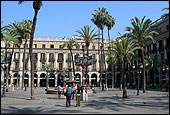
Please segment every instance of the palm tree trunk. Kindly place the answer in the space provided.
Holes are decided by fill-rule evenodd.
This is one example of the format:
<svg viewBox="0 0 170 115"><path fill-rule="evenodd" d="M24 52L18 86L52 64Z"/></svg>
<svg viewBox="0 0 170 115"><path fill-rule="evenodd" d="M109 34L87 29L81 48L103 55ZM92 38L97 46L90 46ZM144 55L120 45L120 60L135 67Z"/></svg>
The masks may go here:
<svg viewBox="0 0 170 115"><path fill-rule="evenodd" d="M14 48L15 44L13 42L13 46L10 58L10 60L8 68L8 74L10 74L11 67L12 57L14 52ZM10 84L12 87L12 83L10 78Z"/></svg>
<svg viewBox="0 0 170 115"><path fill-rule="evenodd" d="M110 39L109 28L108 29L108 36L110 42Z"/></svg>
<svg viewBox="0 0 170 115"><path fill-rule="evenodd" d="M98 54L100 60L100 49L99 51L100 47L100 28L98 28L99 35L98 36ZM101 69L101 62L99 60L99 73ZM100 77L100 80L99 83L100 81L99 86L101 89L101 75Z"/></svg>
<svg viewBox="0 0 170 115"><path fill-rule="evenodd" d="M75 69L74 65L73 56L71 49L70 48L71 58L73 66L73 74L75 77ZM72 79L73 78L69 79L72 80Z"/></svg>
<svg viewBox="0 0 170 115"><path fill-rule="evenodd" d="M102 79L103 73L103 66L104 68L103 62L103 58L104 60L103 55L103 28L102 31L102 42L101 47L102 45L101 52L101 77ZM101 81L102 81L103 80L101 80ZM103 83L102 84L103 86Z"/></svg>
<svg viewBox="0 0 170 115"><path fill-rule="evenodd" d="M144 51L142 51L142 57L143 69L143 93L147 92L146 91L146 84L145 86L146 82L145 69L145 62L144 55ZM144 48L144 47L143 46L143 48Z"/></svg>
<svg viewBox="0 0 170 115"><path fill-rule="evenodd" d="M122 98L127 98L127 92L126 79L127 65L127 63L125 59L124 61L124 66L123 79L123 86L122 84L123 90L123 94Z"/></svg>
<svg viewBox="0 0 170 115"><path fill-rule="evenodd" d="M87 59L89 57L89 50L88 52L89 48L89 44L86 44L87 50ZM86 66L86 88L87 86L87 76L88 70L88 66ZM89 60L87 60L87 61L88 61Z"/></svg>
<svg viewBox="0 0 170 115"><path fill-rule="evenodd" d="M19 62L21 61L17 62L19 63L18 66L18 67L17 80L16 88L18 89L19 85L19 77L20 65L19 67L20 63ZM20 45L19 47L19 59L20 61Z"/></svg>
<svg viewBox="0 0 170 115"><path fill-rule="evenodd" d="M5 42L5 54L4 67L4 80L6 76L6 92L8 92L8 78L7 80L8 76L7 78L8 74L7 76L8 71L7 73L8 69L7 71L8 68L6 64L7 64L7 42ZM5 81L4 82L5 84Z"/></svg>
<svg viewBox="0 0 170 115"><path fill-rule="evenodd" d="M48 89L49 85L48 72L48 70L46 70L46 89Z"/></svg>
<svg viewBox="0 0 170 115"><path fill-rule="evenodd" d="M34 66L33 55L32 51L33 41L34 33L36 24L36 20L38 12L38 10L35 10L35 14L33 19L33 23L31 31L30 40L30 46L29 51L30 55L31 67L31 100L34 100L35 99L34 92L34 68L33 64Z"/></svg>
<svg viewBox="0 0 170 115"><path fill-rule="evenodd" d="M123 75L122 68L122 63L121 61L119 65L120 71L120 91L122 91L122 73Z"/></svg>
<svg viewBox="0 0 170 115"><path fill-rule="evenodd" d="M114 66L112 64L112 88L114 88L114 74L113 76L114 71L113 73Z"/></svg>
<svg viewBox="0 0 170 115"><path fill-rule="evenodd" d="M22 77L22 90L24 87L24 82L25 70L25 59L26 49L27 39L25 39L24 49L23 60L23 64Z"/></svg>

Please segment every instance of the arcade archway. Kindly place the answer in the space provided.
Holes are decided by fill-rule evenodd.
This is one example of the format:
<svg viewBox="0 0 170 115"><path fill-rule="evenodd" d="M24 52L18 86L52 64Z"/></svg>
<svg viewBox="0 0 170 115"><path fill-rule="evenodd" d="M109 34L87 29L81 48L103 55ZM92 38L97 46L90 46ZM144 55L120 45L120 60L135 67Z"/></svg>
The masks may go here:
<svg viewBox="0 0 170 115"><path fill-rule="evenodd" d="M55 87L55 74L51 73L49 75L49 87Z"/></svg>
<svg viewBox="0 0 170 115"><path fill-rule="evenodd" d="M94 72L91 76L91 85L95 84L94 85L96 88L97 84L97 76Z"/></svg>
<svg viewBox="0 0 170 115"><path fill-rule="evenodd" d="M46 87L46 74L44 73L43 72L40 76L40 87Z"/></svg>

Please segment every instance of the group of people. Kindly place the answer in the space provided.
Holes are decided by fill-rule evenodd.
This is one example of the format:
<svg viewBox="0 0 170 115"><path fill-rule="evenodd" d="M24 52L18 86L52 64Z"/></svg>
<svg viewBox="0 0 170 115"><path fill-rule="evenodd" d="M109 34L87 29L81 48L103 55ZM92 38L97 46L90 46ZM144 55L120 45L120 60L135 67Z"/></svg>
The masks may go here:
<svg viewBox="0 0 170 115"><path fill-rule="evenodd" d="M66 96L66 107L70 107L71 103L71 99L74 99L74 95L76 94L76 106L80 106L80 89L81 91L79 83L78 86L76 83L74 86L70 84L68 85L64 85L63 90L64 96ZM58 89L58 98L61 98L61 89L62 91L60 84L57 89Z"/></svg>

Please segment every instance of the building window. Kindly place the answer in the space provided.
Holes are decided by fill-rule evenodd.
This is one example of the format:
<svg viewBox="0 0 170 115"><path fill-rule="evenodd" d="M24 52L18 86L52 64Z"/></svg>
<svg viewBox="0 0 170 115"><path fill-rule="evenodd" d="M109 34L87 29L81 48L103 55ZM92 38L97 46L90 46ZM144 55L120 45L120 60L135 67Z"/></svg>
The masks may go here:
<svg viewBox="0 0 170 115"><path fill-rule="evenodd" d="M15 59L18 60L19 58L19 53L15 53Z"/></svg>
<svg viewBox="0 0 170 115"><path fill-rule="evenodd" d="M45 48L45 44L42 44L42 48Z"/></svg>
<svg viewBox="0 0 170 115"><path fill-rule="evenodd" d="M37 53L33 53L33 59L36 60L37 58Z"/></svg>
<svg viewBox="0 0 170 115"><path fill-rule="evenodd" d="M54 58L54 53L50 53L49 56L49 60L55 59Z"/></svg>
<svg viewBox="0 0 170 115"><path fill-rule="evenodd" d="M64 54L60 53L58 55L58 62L63 62L63 55Z"/></svg>
<svg viewBox="0 0 170 115"><path fill-rule="evenodd" d="M10 44L8 42L8 48L10 48Z"/></svg>
<svg viewBox="0 0 170 115"><path fill-rule="evenodd" d="M169 25L166 25L166 30L169 30Z"/></svg>
<svg viewBox="0 0 170 115"><path fill-rule="evenodd" d="M62 45L59 45L59 49L62 49Z"/></svg>
<svg viewBox="0 0 170 115"><path fill-rule="evenodd" d="M92 47L93 51L95 48L94 44Z"/></svg>
<svg viewBox="0 0 170 115"><path fill-rule="evenodd" d="M50 48L54 48L54 45L50 45Z"/></svg>
<svg viewBox="0 0 170 115"><path fill-rule="evenodd" d="M59 64L59 70L62 70L62 65L64 64L60 63Z"/></svg>
<svg viewBox="0 0 170 115"><path fill-rule="evenodd" d="M34 48L37 48L37 44L34 44Z"/></svg>
<svg viewBox="0 0 170 115"><path fill-rule="evenodd" d="M45 53L41 53L41 59L45 59Z"/></svg>
<svg viewBox="0 0 170 115"><path fill-rule="evenodd" d="M18 70L19 68L19 63L17 61L15 64L15 70Z"/></svg>
<svg viewBox="0 0 170 115"><path fill-rule="evenodd" d="M37 68L37 64L38 63L34 62L34 70L38 69Z"/></svg>
<svg viewBox="0 0 170 115"><path fill-rule="evenodd" d="M19 44L18 46L16 43L15 48L19 48Z"/></svg>
<svg viewBox="0 0 170 115"><path fill-rule="evenodd" d="M28 44L26 44L26 48L28 48Z"/></svg>

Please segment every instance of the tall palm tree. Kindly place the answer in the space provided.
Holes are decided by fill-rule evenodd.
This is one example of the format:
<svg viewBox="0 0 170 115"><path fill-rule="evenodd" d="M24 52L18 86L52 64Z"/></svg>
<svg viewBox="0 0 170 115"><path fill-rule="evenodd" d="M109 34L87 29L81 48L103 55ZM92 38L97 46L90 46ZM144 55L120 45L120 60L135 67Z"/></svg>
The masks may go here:
<svg viewBox="0 0 170 115"><path fill-rule="evenodd" d="M82 26L84 27L80 29L82 30L77 30L75 31L81 35L77 35L79 38L80 36L80 40L81 39L85 42L87 50L87 57L89 57L89 47L91 42L97 39L94 37L98 36L97 31L95 33L93 28L91 31L91 26L87 25L86 26ZM86 66L86 81L87 79L87 74L88 66ZM86 84L87 86L87 81Z"/></svg>
<svg viewBox="0 0 170 115"><path fill-rule="evenodd" d="M79 49L80 46L79 45L76 41L78 39L70 39L70 40L65 42L62 44L62 48L66 48L65 47L69 49L71 54L71 58L73 67L73 73L75 77L75 70L73 58L72 50L75 46L76 49ZM72 80L72 78L69 79Z"/></svg>
<svg viewBox="0 0 170 115"><path fill-rule="evenodd" d="M115 24L115 20L112 16L108 15L106 15L106 25L108 29L108 37L110 42L110 36L109 32L113 27Z"/></svg>
<svg viewBox="0 0 170 115"><path fill-rule="evenodd" d="M151 39L154 43L154 39L152 35L155 34L159 34L158 32L158 28L156 26L152 25L152 21L149 19L148 19L145 21L144 22L145 17L146 16L144 16L141 21L137 18L139 17L135 17L135 19L131 19L131 23L133 27L126 27L124 28L125 30L130 32L130 33L126 35L133 37L131 38L136 39L139 41L139 45L144 49L145 49L145 43L146 39ZM143 93L147 92L146 91L146 85L145 87L146 82L145 69L145 58L144 60L145 55L143 49L142 52L142 56L141 58L143 66Z"/></svg>
<svg viewBox="0 0 170 115"><path fill-rule="evenodd" d="M104 54L104 44L103 31L105 24L106 26L107 19L106 18L108 14L109 16L109 12L106 11L106 8L102 7L103 8L98 7L98 11L96 10L95 10L97 14L96 18L97 16L97 23L99 28L101 29L102 33L102 41L101 48L102 46L101 51L101 59L102 61L100 62L104 62L100 64L101 66L102 68L102 66L105 67L105 73L106 71L105 59ZM103 74L103 70L101 70L102 74L101 75ZM100 80L101 82L101 79Z"/></svg>
<svg viewBox="0 0 170 115"><path fill-rule="evenodd" d="M6 67L7 62L7 54L8 44L12 44L12 43L16 44L14 43L19 44L19 41L16 39L20 37L20 36L16 31L9 29L9 25L8 27L7 25L8 29L4 29L6 30L3 32L2 31L3 36L4 37L0 39L5 42L5 53L4 60L5 58L4 63L4 65L5 67L3 67L7 69L4 71L6 78L6 90L8 93L8 79L9 67Z"/></svg>
<svg viewBox="0 0 170 115"><path fill-rule="evenodd" d="M113 45L112 50L112 51L116 56L120 55L119 57L120 61L121 59L123 63L123 85L122 83L123 91L123 96L121 97L126 98L127 98L127 93L126 80L127 64L130 63L131 63L132 57L134 54L135 56L134 52L135 50L142 49L137 43L139 42L136 40L132 40L125 38L120 38L122 39L118 40L114 43L116 45Z"/></svg>
<svg viewBox="0 0 170 115"><path fill-rule="evenodd" d="M24 87L24 82L25 68L25 64L26 60L25 59L26 49L27 39L29 39L31 33L32 21L30 20L23 20L20 24L21 27L23 32L22 31L23 35L23 39L25 39L24 48L23 61L22 77L22 90Z"/></svg>
<svg viewBox="0 0 170 115"><path fill-rule="evenodd" d="M33 24L31 29L30 42L29 52L30 56L31 66L31 99L34 100L35 99L34 92L34 65L32 49L33 45L33 41L35 29L37 17L37 15L42 5L42 2L40 1L33 1L33 7L35 12L33 20ZM20 4L24 1L19 1L18 3Z"/></svg>

